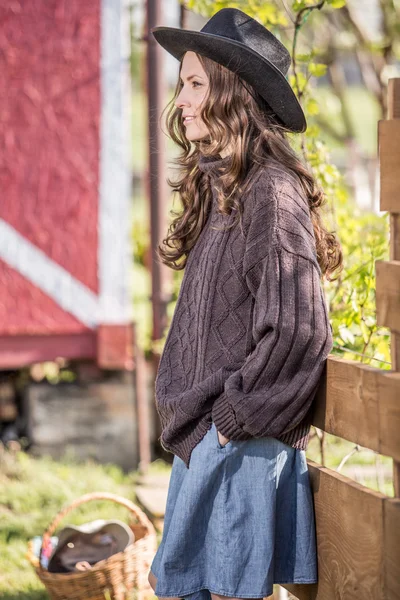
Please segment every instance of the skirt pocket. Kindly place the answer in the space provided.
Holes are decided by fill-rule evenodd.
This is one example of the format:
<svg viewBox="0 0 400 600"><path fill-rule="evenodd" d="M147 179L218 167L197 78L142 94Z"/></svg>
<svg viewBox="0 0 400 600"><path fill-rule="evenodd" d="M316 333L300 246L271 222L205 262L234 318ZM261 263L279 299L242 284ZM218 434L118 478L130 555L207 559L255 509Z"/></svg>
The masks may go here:
<svg viewBox="0 0 400 600"><path fill-rule="evenodd" d="M212 427L214 431L214 434L218 450L219 449L225 449L227 446L232 445L232 440L230 440L225 444L224 445L220 443L218 433L217 427L213 421Z"/></svg>

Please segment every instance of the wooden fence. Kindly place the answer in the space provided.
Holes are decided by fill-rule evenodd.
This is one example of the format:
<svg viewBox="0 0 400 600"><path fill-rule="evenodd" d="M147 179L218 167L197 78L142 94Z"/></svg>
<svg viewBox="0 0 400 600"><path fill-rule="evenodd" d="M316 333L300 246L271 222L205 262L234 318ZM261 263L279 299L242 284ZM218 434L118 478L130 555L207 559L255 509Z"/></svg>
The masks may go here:
<svg viewBox="0 0 400 600"><path fill-rule="evenodd" d="M380 210L390 211L390 261L376 261L376 303L377 325L391 328L391 348L392 370L386 371L330 355L327 362L326 378L319 391L313 425L329 433L393 458L395 498L391 498L369 489L330 469L308 460L316 514L318 561L318 585L284 585L298 600L400 600L400 313L400 78L389 79L388 94L388 118L378 122L378 148L380 167Z"/></svg>

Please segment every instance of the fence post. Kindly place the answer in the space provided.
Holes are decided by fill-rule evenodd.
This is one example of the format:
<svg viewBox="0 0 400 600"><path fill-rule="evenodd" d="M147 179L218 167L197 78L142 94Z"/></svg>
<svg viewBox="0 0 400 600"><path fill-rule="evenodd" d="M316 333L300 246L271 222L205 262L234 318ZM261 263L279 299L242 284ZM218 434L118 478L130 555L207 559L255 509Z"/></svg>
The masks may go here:
<svg viewBox="0 0 400 600"><path fill-rule="evenodd" d="M382 157L380 152L380 160L381 164L380 175L381 179L380 184L380 192L381 210L388 210L386 203L391 200L387 196L395 196L396 189L398 195L400 184L400 179L395 171L395 166L392 164L394 152L390 157L386 152ZM400 119L400 78L391 78L388 82L388 103L387 120ZM400 212L390 211L390 260L400 261ZM391 330L391 358L393 371L400 371L400 333ZM400 497L400 463L393 460L393 477L394 493L395 497ZM382 163L389 158L392 173L388 174L387 169L382 168ZM393 132L392 141L396 146L400 145ZM398 156L399 152L394 153ZM397 206L395 210L399 210Z"/></svg>

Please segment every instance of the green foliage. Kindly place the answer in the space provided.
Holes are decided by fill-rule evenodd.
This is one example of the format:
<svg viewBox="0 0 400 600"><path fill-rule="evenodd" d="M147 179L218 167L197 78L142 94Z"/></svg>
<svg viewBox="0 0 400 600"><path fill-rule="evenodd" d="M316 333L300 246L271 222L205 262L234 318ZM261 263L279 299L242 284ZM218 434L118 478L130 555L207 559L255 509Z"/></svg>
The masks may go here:
<svg viewBox="0 0 400 600"><path fill-rule="evenodd" d="M345 268L339 279L326 285L327 294L335 344L333 352L345 358L369 363L369 359L374 359L372 366L384 369L390 369L390 331L386 328L378 327L376 323L375 268L375 260L389 260L389 246L388 242L389 226L388 213L381 216L371 213L362 213L355 202L342 193L337 195L332 203L335 209L335 217L345 260ZM366 356L355 355L355 351Z"/></svg>
<svg viewBox="0 0 400 600"><path fill-rule="evenodd" d="M226 7L235 8L242 10L254 18L256 18L264 24L286 26L289 24L286 14L281 10L272 2L264 2L261 0L249 0L227 1L221 0L217 1L209 0L188 0L184 3L187 8L203 15L211 17L216 12Z"/></svg>
<svg viewBox="0 0 400 600"><path fill-rule="evenodd" d="M134 216L132 227L133 251L134 264L135 263L144 267L146 266L146 257L149 251L149 240L150 238L148 222L141 219L138 219L136 215Z"/></svg>
<svg viewBox="0 0 400 600"><path fill-rule="evenodd" d="M306 10L311 10L316 7L317 2L311 3L304 0L293 0L292 5L292 10L297 13ZM322 5L327 4L331 5L333 9L334 8L339 8L346 3L342 0L324 0L326 1L321 3Z"/></svg>
<svg viewBox="0 0 400 600"><path fill-rule="evenodd" d="M332 8L337 9L342 7L345 6L346 2L346 0L327 0L327 4L329 4Z"/></svg>
<svg viewBox="0 0 400 600"><path fill-rule="evenodd" d="M351 197L340 173L335 165L331 163L328 148L320 139L321 130L316 124L310 124L307 130L304 149L309 164L326 197L326 204L323 210L324 222L328 230L335 233L340 240L344 262L344 269L337 281L324 283L334 335L334 348L332 353L353 360L368 362L373 359L372 366L384 369L390 369L390 333L388 329L376 325L375 280L375 261L389 259L389 225L388 212L380 216L374 213L362 211ZM293 134L292 143L300 153L301 149L299 136ZM308 96L306 103L311 102L319 109L318 98Z"/></svg>

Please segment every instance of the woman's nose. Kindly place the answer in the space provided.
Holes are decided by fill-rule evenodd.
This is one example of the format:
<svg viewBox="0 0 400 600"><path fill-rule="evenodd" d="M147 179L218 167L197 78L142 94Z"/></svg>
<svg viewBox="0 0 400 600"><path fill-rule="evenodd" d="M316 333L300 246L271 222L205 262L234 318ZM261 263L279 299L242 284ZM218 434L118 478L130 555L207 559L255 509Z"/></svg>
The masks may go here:
<svg viewBox="0 0 400 600"><path fill-rule="evenodd" d="M185 104L187 104L187 100L185 98L183 93L182 95L182 89L175 101L175 104L177 108L183 108L181 107Z"/></svg>

